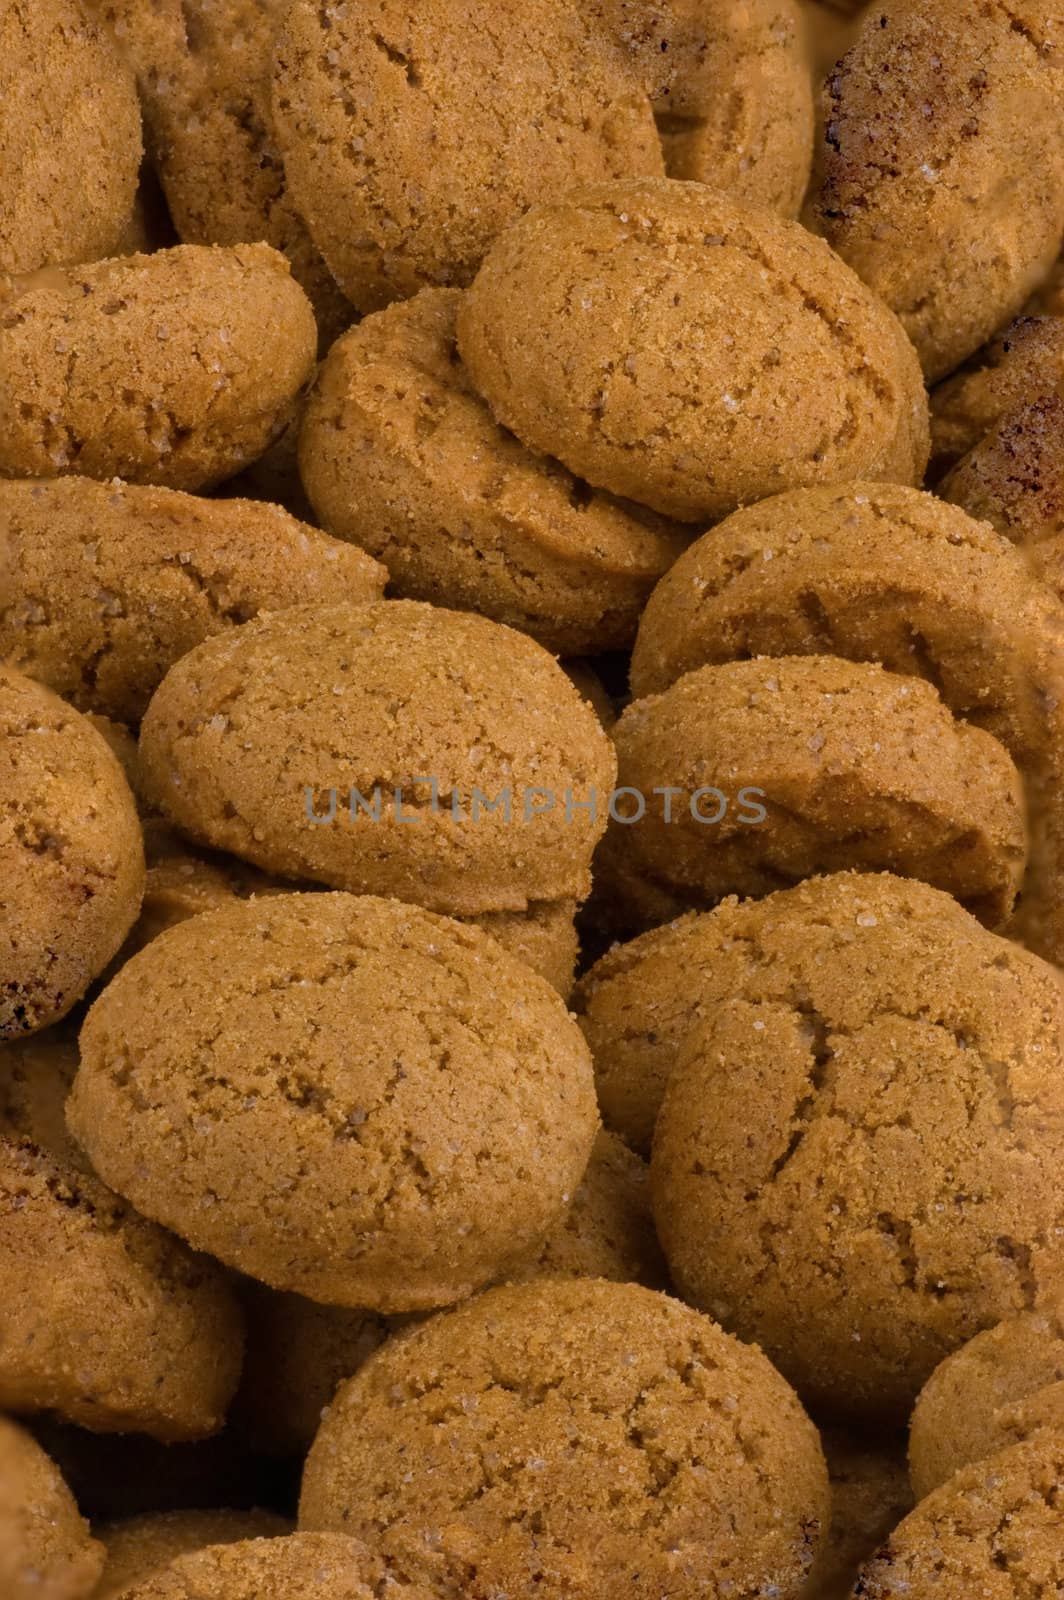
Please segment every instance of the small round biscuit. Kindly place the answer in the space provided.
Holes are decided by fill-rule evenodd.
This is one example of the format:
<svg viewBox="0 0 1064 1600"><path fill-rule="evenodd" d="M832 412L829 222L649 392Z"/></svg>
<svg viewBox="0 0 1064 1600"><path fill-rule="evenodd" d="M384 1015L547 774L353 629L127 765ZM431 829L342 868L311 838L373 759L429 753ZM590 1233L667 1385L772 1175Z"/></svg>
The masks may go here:
<svg viewBox="0 0 1064 1600"><path fill-rule="evenodd" d="M848 1600L855 1579L864 1561L873 1555L914 1504L906 1470L904 1444L902 1437L828 1428L822 1430L821 1437L829 1472L832 1500L832 1524L803 1600Z"/></svg>
<svg viewBox="0 0 1064 1600"><path fill-rule="evenodd" d="M290 404L311 375L317 335L312 310L282 255L264 243L231 248L187 246L44 273L0 285L0 363L7 378L0 395L0 476L47 477L70 472L107 480L116 477L188 490L203 490L232 475L260 455L283 426Z"/></svg>
<svg viewBox="0 0 1064 1600"><path fill-rule="evenodd" d="M857 41L828 78L811 216L834 249L901 318L931 382L949 373L1017 312L1056 260L1064 230L1064 160L1061 155L1059 7L1027 6L1020 21L1001 8L964 0L887 0L864 17Z"/></svg>
<svg viewBox="0 0 1064 1600"><path fill-rule="evenodd" d="M147 1215L254 1278L323 1302L397 1313L448 1304L489 1281L544 1238L565 1207L587 1164L598 1121L588 1049L556 992L483 932L394 901L316 892L235 903L174 926L126 964L95 1003L81 1032L81 1065L68 1105L68 1123L102 1177Z"/></svg>
<svg viewBox="0 0 1064 1600"><path fill-rule="evenodd" d="M1011 411L1045 394L1064 393L1064 316L1025 316L1012 323L1000 336L983 348L973 360L933 391L931 398L932 460L930 476L938 478L969 451Z"/></svg>
<svg viewBox="0 0 1064 1600"><path fill-rule="evenodd" d="M0 1590L7 1600L90 1600L103 1564L104 1549L93 1539L57 1466L25 1431L0 1416Z"/></svg>
<svg viewBox="0 0 1064 1600"><path fill-rule="evenodd" d="M140 1577L117 1594L115 1600L227 1600L373 1600L386 1592L394 1600L433 1600L427 1591L396 1582L379 1557L356 1540L332 1534L295 1533L280 1537L252 1538L231 1543L215 1544L177 1556L169 1565Z"/></svg>
<svg viewBox="0 0 1064 1600"><path fill-rule="evenodd" d="M944 1360L929 1378L916 1403L910 1424L909 1463L914 1492L921 1500L963 1468L1023 1439L1024 1431L1049 1421L1064 1427L1064 1322L1058 1309L1026 1313L985 1330Z"/></svg>
<svg viewBox="0 0 1064 1600"><path fill-rule="evenodd" d="M916 356L896 319L826 247L802 227L698 185L660 179L581 188L537 208L499 235L458 309L458 344L467 369L498 421L536 451L556 457L589 483L683 521L715 521L745 502L798 486L859 477L915 482L927 459L927 403Z"/></svg>
<svg viewBox="0 0 1064 1600"><path fill-rule="evenodd" d="M370 602L383 596L386 570L362 552L298 521L277 507L247 500L211 500L170 490L72 476L46 481L0 481L0 535L7 539L12 582L0 606L0 658L46 684L80 708L136 725L168 667L204 639L263 611L298 603Z"/></svg>
<svg viewBox="0 0 1064 1600"><path fill-rule="evenodd" d="M425 286L468 283L495 234L530 205L575 183L663 171L649 99L635 76L590 36L586 24L568 0L527 0L518 8L500 8L495 0L470 0L458 9L440 0L376 0L371 23L357 4L324 10L312 0L295 0L286 13L276 48L273 111L290 192L341 288L361 312L376 310Z"/></svg>
<svg viewBox="0 0 1064 1600"><path fill-rule="evenodd" d="M141 155L140 111L133 77L99 20L81 0L5 0L0 22L0 273L29 273L46 266L94 260L113 252L133 206Z"/></svg>
<svg viewBox="0 0 1064 1600"><path fill-rule="evenodd" d="M292 608L207 640L175 665L157 690L142 723L140 748L147 793L185 833L202 843L230 851L268 871L365 893L391 895L450 915L525 910L531 902L585 897L591 852L605 825L605 803L616 770L612 746L592 711L554 660L528 637L484 618L402 600L371 605Z"/></svg>
<svg viewBox="0 0 1064 1600"><path fill-rule="evenodd" d="M337 1529L367 1539L403 1577L424 1583L442 1600L466 1594L474 1574L477 1589L522 1600L546 1593L588 1600L621 1586L633 1600L668 1594L676 1600L754 1600L755 1595L797 1600L829 1516L827 1477L817 1435L794 1395L757 1349L743 1346L701 1315L661 1294L630 1284L554 1279L491 1291L385 1345L338 1393L307 1459L300 1508L300 1527Z"/></svg>
<svg viewBox="0 0 1064 1600"><path fill-rule="evenodd" d="M890 1535L879 1552L864 1566L852 1593L863 1600L1013 1600L1055 1600L1064 1590L1064 1524L1059 1507L1060 1487L1064 1472L1064 1432L1058 1431L1010 1448L964 1469L915 1508Z"/></svg>
<svg viewBox="0 0 1064 1600"><path fill-rule="evenodd" d="M217 1508L147 1513L98 1526L96 1532L106 1552L103 1572L91 1600L109 1600L173 1563L176 1558L211 1546L289 1535L293 1529L291 1523L270 1511Z"/></svg>
<svg viewBox="0 0 1064 1600"><path fill-rule="evenodd" d="M1020 775L1004 747L993 736L951 715L931 682L888 672L876 664L822 655L759 658L697 668L661 694L632 702L613 731L618 754L618 786L642 797L642 811L610 824L637 870L690 906L707 906L729 894L759 895L816 874L853 867L868 871L887 870L946 889L990 926L1002 925L1013 908L1026 863L1024 796Z"/></svg>
<svg viewBox="0 0 1064 1600"><path fill-rule="evenodd" d="M386 564L397 595L475 611L528 633L553 652L575 654L618 650L630 645L646 596L688 542L684 533L647 512L586 488L557 463L537 457L497 425L460 364L454 336L459 291L423 290L415 298L366 319L335 344L323 364L307 407L298 448L305 490L323 527L369 551Z"/></svg>
<svg viewBox="0 0 1064 1600"><path fill-rule="evenodd" d="M1064 993L1057 970L1007 941L959 919L913 932L907 949L886 938L877 951L897 953L898 967L869 966L872 950L852 928L850 945L796 920L788 931L813 947L759 973L702 1015L680 1044L655 1127L651 1171L654 1216L673 1278L683 1296L744 1338L756 1339L811 1406L833 1415L874 1418L898 1428L936 1364L980 1329L1027 1305L1053 1305L1064 1289L1064 1084L1060 1070ZM817 991L799 977L826 943L834 944L833 971L816 974Z"/></svg>
<svg viewBox="0 0 1064 1600"><path fill-rule="evenodd" d="M0 787L5 803L0 820L0 856L5 864L0 879L0 1040L36 1031L67 1014L119 949L139 912L145 877L143 843L135 803L119 762L99 732L86 719L49 690L8 667L0 666Z"/></svg>

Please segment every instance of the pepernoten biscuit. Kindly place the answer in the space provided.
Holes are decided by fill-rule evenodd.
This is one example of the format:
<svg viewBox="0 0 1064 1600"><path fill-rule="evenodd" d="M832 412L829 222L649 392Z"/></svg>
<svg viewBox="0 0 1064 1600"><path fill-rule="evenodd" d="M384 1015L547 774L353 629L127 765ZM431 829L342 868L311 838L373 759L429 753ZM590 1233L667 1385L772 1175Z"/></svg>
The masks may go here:
<svg viewBox="0 0 1064 1600"><path fill-rule="evenodd" d="M0 1587L6 1600L90 1600L103 1563L104 1549L92 1537L58 1468L26 1432L0 1416Z"/></svg>
<svg viewBox="0 0 1064 1600"><path fill-rule="evenodd" d="M299 603L367 602L381 598L387 574L366 554L294 519L278 507L248 500L210 500L171 490L71 476L47 481L0 480L0 536L7 544L11 582L0 602L0 658L49 686L80 708L136 725L167 668L205 638L268 610Z"/></svg>
<svg viewBox="0 0 1064 1600"><path fill-rule="evenodd" d="M433 1600L428 1592L397 1582L377 1555L355 1540L327 1534L294 1533L282 1537L248 1538L231 1543L216 1544L177 1556L169 1565L136 1579L116 1595L113 1600L207 1600L301 1600L378 1600L386 1593L394 1600Z"/></svg>
<svg viewBox="0 0 1064 1600"><path fill-rule="evenodd" d="M119 762L93 724L50 691L10 668L0 666L0 792L5 800L0 822L0 852L5 866L0 881L0 1040L42 1029L68 1013L117 952L139 912L145 877L143 845L135 804Z"/></svg>
<svg viewBox="0 0 1064 1600"><path fill-rule="evenodd" d="M385 562L397 595L479 612L532 635L548 649L570 655L628 647L650 590L688 543L685 533L645 510L589 489L557 462L535 456L496 423L461 364L454 337L459 291L424 290L412 299L366 319L334 345L319 372L305 415L298 448L303 483L322 525Z"/></svg>
<svg viewBox="0 0 1064 1600"><path fill-rule="evenodd" d="M862 477L918 482L927 460L927 403L917 358L896 318L823 243L798 225L697 184L651 179L582 187L537 207L498 236L458 309L458 346L467 370L499 421L535 451L554 456L589 483L683 521L709 523L750 501L793 487Z"/></svg>
<svg viewBox="0 0 1064 1600"><path fill-rule="evenodd" d="M0 283L0 361L6 380L0 395L0 477L42 477L71 472L108 480L114 476L186 490L204 490L237 473L263 452L284 426L292 401L311 376L317 335L312 310L281 254L263 243L230 248L187 246L38 273Z"/></svg>
<svg viewBox="0 0 1064 1600"><path fill-rule="evenodd" d="M605 825L605 809L615 770L613 748L593 712L554 660L527 636L480 617L413 602L385 601L369 606L295 607L208 640L177 662L156 692L142 723L140 747L147 793L185 833L202 843L230 851L270 872L398 898L457 916L527 909L531 902L582 899L588 890L590 854Z"/></svg>
<svg viewBox="0 0 1064 1600"><path fill-rule="evenodd" d="M589 1280L548 1280L489 1292L383 1346L337 1394L307 1459L300 1506L300 1527L332 1529L366 1539L405 1578L423 1583L443 1600L477 1589L522 1600L538 1594L592 1600L621 1584L633 1600L669 1593L678 1600L748 1600L767 1595L797 1600L830 1516L827 1477L816 1432L790 1389L756 1348L740 1345L705 1317L665 1296L635 1285Z"/></svg>
<svg viewBox="0 0 1064 1600"><path fill-rule="evenodd" d="M544 1238L565 1208L587 1165L598 1122L588 1048L555 991L482 932L398 902L339 894L295 894L233 904L174 926L124 966L95 1003L81 1032L81 1065L68 1106L68 1122L101 1176L147 1215L254 1278L323 1302L397 1313L448 1304L491 1280Z"/></svg>
<svg viewBox="0 0 1064 1600"><path fill-rule="evenodd" d="M131 1586L140 1583L180 1557L211 1546L284 1536L292 1532L290 1523L275 1514L259 1510L211 1509L147 1513L99 1525L95 1530L106 1552L105 1565L92 1600L112 1600Z"/></svg>
<svg viewBox="0 0 1064 1600"><path fill-rule="evenodd" d="M107 34L82 0L6 0L0 19L0 273L28 273L45 266L96 259L114 252L133 208L141 154L140 112L133 78Z"/></svg>
<svg viewBox="0 0 1064 1600"><path fill-rule="evenodd" d="M459 286L469 280L496 232L530 205L580 181L662 172L662 159L649 100L636 76L594 36L570 0L527 0L519 7L501 7L496 0L469 0L458 8L439 0L378 0L369 19L360 5L319 6L311 0L295 0L286 13L276 47L273 112L290 194L342 289L361 312L376 310L427 285Z"/></svg>

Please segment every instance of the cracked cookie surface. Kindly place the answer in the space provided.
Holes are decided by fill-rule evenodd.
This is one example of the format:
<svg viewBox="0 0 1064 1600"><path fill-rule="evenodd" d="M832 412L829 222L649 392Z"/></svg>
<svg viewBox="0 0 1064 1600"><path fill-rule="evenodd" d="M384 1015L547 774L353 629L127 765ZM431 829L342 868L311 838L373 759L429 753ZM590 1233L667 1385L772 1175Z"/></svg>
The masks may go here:
<svg viewBox="0 0 1064 1600"><path fill-rule="evenodd" d="M295 1533L280 1537L252 1538L211 1546L176 1557L168 1566L138 1579L119 1593L114 1600L228 1600L386 1600L432 1600L428 1592L395 1581L378 1556L355 1540L328 1534Z"/></svg>

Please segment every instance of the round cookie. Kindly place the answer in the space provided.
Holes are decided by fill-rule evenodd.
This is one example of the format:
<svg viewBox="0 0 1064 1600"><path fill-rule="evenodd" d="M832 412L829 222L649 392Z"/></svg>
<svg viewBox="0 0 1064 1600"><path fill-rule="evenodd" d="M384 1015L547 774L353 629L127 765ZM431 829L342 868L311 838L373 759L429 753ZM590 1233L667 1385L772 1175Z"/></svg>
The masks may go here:
<svg viewBox="0 0 1064 1600"><path fill-rule="evenodd" d="M106 1552L104 1568L92 1600L109 1600L172 1563L175 1559L210 1546L289 1535L293 1526L282 1517L262 1510L233 1510L223 1508L149 1513L98 1526L97 1534Z"/></svg>
<svg viewBox="0 0 1064 1600"><path fill-rule="evenodd" d="M936 1367L918 1398L911 1421L909 1450L910 1472L915 1493L921 1499L972 1462L982 1460L1010 1444L1020 1442L1028 1430L1050 1421L1064 1428L1064 1322L1056 1310L1029 1312L981 1332Z"/></svg>
<svg viewBox="0 0 1064 1600"><path fill-rule="evenodd" d="M0 656L81 707L135 725L169 666L202 640L260 612L299 603L367 602L381 598L387 573L366 554L294 519L278 507L245 500L210 500L170 490L72 476L45 482L0 480L0 527L8 540L12 585L0 608Z"/></svg>
<svg viewBox="0 0 1064 1600"><path fill-rule="evenodd" d="M1028 7L1017 23L1009 12L968 0L887 0L867 13L855 43L828 78L811 216L831 246L899 316L931 382L950 372L1014 315L1050 269L1058 253L1064 224L1064 164L1060 152L1061 55L1054 34L1055 8Z"/></svg>
<svg viewBox="0 0 1064 1600"><path fill-rule="evenodd" d="M545 1236L558 1217L586 1167L597 1124L589 1051L555 991L480 931L393 901L320 893L234 903L171 928L125 965L94 1005L81 1032L81 1065L68 1106L68 1123L100 1174L143 1212L222 1261L272 1285L327 1303L390 1311L428 1309L460 1298L491 1279Z"/></svg>
<svg viewBox="0 0 1064 1600"><path fill-rule="evenodd" d="M454 338L459 291L426 289L410 300L366 319L335 344L321 368L306 410L299 446L302 479L318 518L330 531L365 548L386 564L397 595L479 612L530 634L551 651L573 654L621 649L631 644L639 615L653 586L688 542L680 531L650 514L588 489L556 462L536 457L496 424L461 365Z"/></svg>
<svg viewBox="0 0 1064 1600"><path fill-rule="evenodd" d="M57 1467L26 1432L0 1416L0 1589L7 1600L89 1600L103 1564L104 1549L93 1539Z"/></svg>
<svg viewBox="0 0 1064 1600"><path fill-rule="evenodd" d="M824 245L797 225L698 185L663 179L585 187L533 210L499 236L458 309L458 343L466 368L498 420L533 450L555 456L585 481L684 521L717 521L743 503L797 486L855 478L918 481L927 456L926 400L917 360L898 322Z"/></svg>
<svg viewBox="0 0 1064 1600"><path fill-rule="evenodd" d="M528 0L519 8L501 9L495 0L473 0L457 9L442 0L378 0L371 28L357 6L325 12L311 0L293 0L278 36L272 108L290 192L342 290L361 312L377 310L426 286L461 286L470 280L495 234L530 205L577 182L662 172L662 160L649 100L632 72L591 38L577 8L564 0Z"/></svg>
<svg viewBox="0 0 1064 1600"><path fill-rule="evenodd" d="M618 787L644 797L642 814L627 807L632 822L610 821L637 871L690 905L707 905L731 893L762 894L815 874L853 867L868 871L889 870L945 888L992 927L1005 922L1023 877L1027 851L1021 777L1003 746L989 734L953 717L930 682L884 671L879 665L821 655L772 657L707 666L686 674L664 693L631 703L613 732L618 754Z"/></svg>
<svg viewBox="0 0 1064 1600"><path fill-rule="evenodd" d="M97 259L110 253L118 242L134 202L141 154L140 112L132 74L120 60L112 40L81 0L6 0L0 22L0 273L27 273L49 265Z"/></svg>
<svg viewBox="0 0 1064 1600"><path fill-rule="evenodd" d="M655 1218L672 1276L685 1299L718 1317L740 1337L756 1339L810 1404L832 1414L903 1423L918 1391L938 1362L980 1329L1028 1305L1052 1305L1064 1286L1064 1087L1059 1069L1064 993L1056 968L947 911L939 922L909 923L897 915L882 939L865 942L856 924L845 943L837 926L811 925L808 916L762 924L746 962L773 948L787 950L712 1005L702 987L701 1014L679 1045L655 1128L650 1176Z"/></svg>
<svg viewBox="0 0 1064 1600"><path fill-rule="evenodd" d="M880 1552L865 1566L852 1593L864 1600L988 1600L1011 1600L1021 1595L1033 1600L1053 1600L1064 1588L1064 1524L1059 1513L1060 1482L1064 1473L1064 1433L1056 1432L1003 1451L964 1470L920 1504L893 1532Z"/></svg>
<svg viewBox="0 0 1064 1600"><path fill-rule="evenodd" d="M830 1428L822 1430L821 1437L828 1467L832 1499L832 1523L803 1600L850 1600L853 1583L863 1562L874 1553L912 1507L913 1498L906 1471L904 1443L893 1435L877 1436Z"/></svg>
<svg viewBox="0 0 1064 1600"><path fill-rule="evenodd" d="M138 0L95 0L136 71L151 152L178 235L185 243L230 245L264 240L283 252L316 311L323 350L350 323L350 308L313 243L289 195L270 104L274 34L285 7L283 0L227 0L223 9L206 0L155 0L147 7Z"/></svg>
<svg viewBox="0 0 1064 1600"><path fill-rule="evenodd" d="M411 602L385 601L371 606L296 607L206 641L171 668L144 716L140 747L148 795L190 836L276 873L394 897L461 915L525 910L531 902L585 897L591 852L605 825L605 803L616 771L612 747L592 711L553 659L526 636L480 617Z"/></svg>
<svg viewBox="0 0 1064 1600"><path fill-rule="evenodd" d="M931 476L940 477L994 428L1010 411L1046 394L1064 392L1064 318L1055 316L1024 316L1014 322L954 376L936 387L931 398L932 461Z"/></svg>
<svg viewBox="0 0 1064 1600"><path fill-rule="evenodd" d="M372 1600L386 1592L396 1600L431 1600L427 1592L395 1582L378 1557L355 1540L328 1534L295 1533L282 1537L254 1538L210 1546L178 1556L164 1568L144 1575L120 1591L114 1600L207 1600L300 1600Z"/></svg>
<svg viewBox="0 0 1064 1600"><path fill-rule="evenodd" d="M286 259L266 244L231 248L184 246L14 280L0 295L0 364L8 377L0 397L0 476L49 477L70 471L101 479L122 478L188 490L203 490L230 476L261 454L284 424L290 403L311 375L317 333L310 305L290 274Z"/></svg>
<svg viewBox="0 0 1064 1600"><path fill-rule="evenodd" d="M771 1594L793 1600L802 1588L830 1511L826 1475L815 1431L792 1393L764 1358L679 1302L640 1287L589 1280L548 1280L489 1292L385 1345L340 1391L307 1458L299 1525L347 1532L370 1541L401 1577L423 1582L442 1600L477 1589L521 1600L546 1593L590 1600L622 1583L631 1600L660 1595L740 1600Z"/></svg>
<svg viewBox="0 0 1064 1600"><path fill-rule="evenodd" d="M0 858L5 863L0 883L0 1040L32 1032L65 1016L116 953L138 914L144 883L143 845L134 800L116 757L94 726L49 690L9 668L0 665L0 792L6 801L0 821Z"/></svg>

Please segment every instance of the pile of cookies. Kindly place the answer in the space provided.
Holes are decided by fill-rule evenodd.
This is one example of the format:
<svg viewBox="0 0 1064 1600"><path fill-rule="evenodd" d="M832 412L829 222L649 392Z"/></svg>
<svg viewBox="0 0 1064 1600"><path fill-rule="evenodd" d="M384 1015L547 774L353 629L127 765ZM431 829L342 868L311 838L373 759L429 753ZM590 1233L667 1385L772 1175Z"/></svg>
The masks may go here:
<svg viewBox="0 0 1064 1600"><path fill-rule="evenodd" d="M592 1600L1060 1600L1064 1577L1064 7L1051 0L523 0L4 0L0 17L0 1593L4 1600Z"/></svg>

